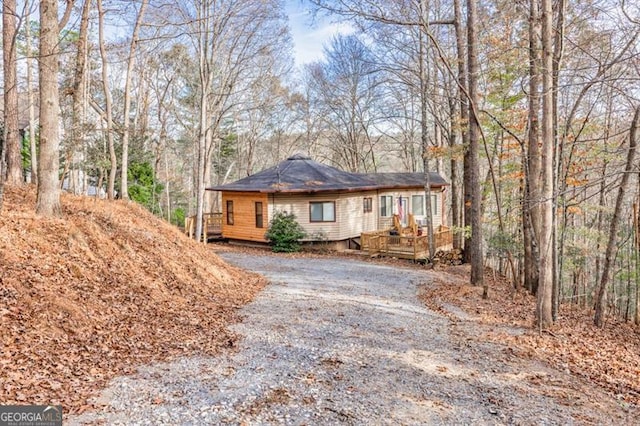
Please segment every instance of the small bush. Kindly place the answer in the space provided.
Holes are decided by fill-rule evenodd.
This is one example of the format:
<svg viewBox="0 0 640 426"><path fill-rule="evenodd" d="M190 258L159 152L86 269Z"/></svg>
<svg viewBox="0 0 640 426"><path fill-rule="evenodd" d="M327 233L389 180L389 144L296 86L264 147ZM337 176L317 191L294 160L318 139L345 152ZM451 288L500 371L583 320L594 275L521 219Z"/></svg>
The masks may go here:
<svg viewBox="0 0 640 426"><path fill-rule="evenodd" d="M174 209L172 216L171 217L171 221L174 225L179 226L183 226L185 222L185 209L181 207Z"/></svg>
<svg viewBox="0 0 640 426"><path fill-rule="evenodd" d="M265 235L266 239L270 242L273 252L296 252L300 250L300 240L307 236L301 225L297 222L294 214L280 211L275 213L273 218L270 223L268 230Z"/></svg>

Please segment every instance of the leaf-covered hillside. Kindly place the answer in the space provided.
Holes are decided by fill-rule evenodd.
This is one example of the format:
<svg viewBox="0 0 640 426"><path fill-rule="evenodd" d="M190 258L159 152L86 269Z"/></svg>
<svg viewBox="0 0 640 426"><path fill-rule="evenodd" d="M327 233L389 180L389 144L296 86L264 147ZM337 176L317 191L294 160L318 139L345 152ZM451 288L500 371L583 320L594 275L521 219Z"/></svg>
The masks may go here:
<svg viewBox="0 0 640 426"><path fill-rule="evenodd" d="M45 219L34 215L35 189L6 187L4 207L0 215L0 375L0 401L5 404L62 404L67 412L80 412L88 407L87 398L116 374L131 372L140 363L164 359L188 353L214 353L222 347L233 346L235 337L225 328L235 317L235 310L252 299L263 285L262 279L229 266L204 246L188 239L175 228L158 219L134 203L105 201L68 195L62 195L63 217L59 219Z"/></svg>

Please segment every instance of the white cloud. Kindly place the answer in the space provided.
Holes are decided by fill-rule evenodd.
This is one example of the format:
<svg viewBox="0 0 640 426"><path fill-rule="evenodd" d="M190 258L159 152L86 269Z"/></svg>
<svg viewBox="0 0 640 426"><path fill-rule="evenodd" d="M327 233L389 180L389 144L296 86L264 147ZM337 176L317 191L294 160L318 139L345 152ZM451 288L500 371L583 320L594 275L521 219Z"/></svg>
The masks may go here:
<svg viewBox="0 0 640 426"><path fill-rule="evenodd" d="M289 22L294 45L294 54L295 62L298 66L323 59L323 46L330 41L333 36L339 34L350 34L354 32L354 28L347 23L334 23L323 20L320 16L313 24L310 14L301 8L299 1L295 0L287 0L287 12L289 16Z"/></svg>

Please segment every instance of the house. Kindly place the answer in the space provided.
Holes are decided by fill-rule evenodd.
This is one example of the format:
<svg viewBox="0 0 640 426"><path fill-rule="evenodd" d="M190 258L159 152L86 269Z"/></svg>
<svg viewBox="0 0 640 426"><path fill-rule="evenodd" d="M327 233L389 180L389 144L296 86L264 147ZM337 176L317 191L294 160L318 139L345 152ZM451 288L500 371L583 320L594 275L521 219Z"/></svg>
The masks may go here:
<svg viewBox="0 0 640 426"><path fill-rule="evenodd" d="M330 241L343 248L359 244L360 235L364 232L386 229L393 226L393 216L397 215L403 225L407 225L411 213L418 225L426 225L425 193L424 189L425 175L421 173L351 173L314 161L309 157L297 154L271 168L231 183L206 189L221 192L222 204L222 236L227 239L260 242L267 242L264 236L270 220L276 211L292 212L307 234L306 241ZM444 196L447 183L438 173L430 173L431 201L434 227L444 225L445 201Z"/></svg>

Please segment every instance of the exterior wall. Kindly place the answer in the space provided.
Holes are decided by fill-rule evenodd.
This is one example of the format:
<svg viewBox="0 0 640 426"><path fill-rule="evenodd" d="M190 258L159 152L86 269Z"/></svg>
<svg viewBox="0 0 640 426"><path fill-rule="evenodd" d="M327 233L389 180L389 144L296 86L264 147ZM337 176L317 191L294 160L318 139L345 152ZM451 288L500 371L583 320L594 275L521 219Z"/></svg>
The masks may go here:
<svg viewBox="0 0 640 426"><path fill-rule="evenodd" d="M266 242L264 235L268 228L270 217L268 214L268 199L267 194L257 193L222 192L222 234L224 238L252 241L261 242ZM256 228L255 202L262 202L263 220L263 228ZM233 201L234 217L234 224L230 226L227 222L227 201Z"/></svg>
<svg viewBox="0 0 640 426"><path fill-rule="evenodd" d="M290 194L283 193L271 194L244 192L222 192L222 233L225 238L260 242L266 242L264 235L273 216L276 211L286 211L294 214L308 235L307 241L319 240L339 241L357 237L363 232L389 228L393 225L392 216L380 218L380 197L384 195L392 195L393 213L398 213L398 197L408 197L408 206L406 216L412 212L412 195L425 195L422 188L405 190L380 191L376 190L350 193ZM310 205L311 201L318 202L326 201L335 203L335 222L310 222ZM438 199L438 210L434 212L433 223L434 228L443 223L443 214L445 210L443 193L438 188L432 192ZM263 228L255 228L255 202L263 202ZM227 222L227 201L234 201L234 224L230 226ZM364 212L364 198L372 198L372 212ZM416 216L418 222L425 216Z"/></svg>
<svg viewBox="0 0 640 426"><path fill-rule="evenodd" d="M380 196L392 196L393 214L399 214L398 197L404 197L408 199L407 210L404 214L407 219L409 213L413 212L413 195L425 195L423 187L414 189L400 190L382 190L377 192L376 200L374 204L377 206L376 214L378 217L378 221L376 229L386 229L393 226L393 216L382 217L380 214ZM433 212L433 227L435 228L444 224L444 213L445 209L444 202L445 201L443 192L438 188L434 188L430 194L436 196L437 204L437 209ZM418 224L425 219L426 215L415 215L415 219ZM426 214L426 204L424 208Z"/></svg>
<svg viewBox="0 0 640 426"><path fill-rule="evenodd" d="M345 193L299 194L270 194L269 217L276 211L286 211L294 214L298 221L308 234L307 240L321 240L338 241L359 236L361 232L375 230L377 225L377 200L376 191L365 191L367 192ZM310 222L310 205L311 201L316 202L326 201L335 203L335 222ZM365 196L372 199L372 212L364 213L363 203Z"/></svg>

